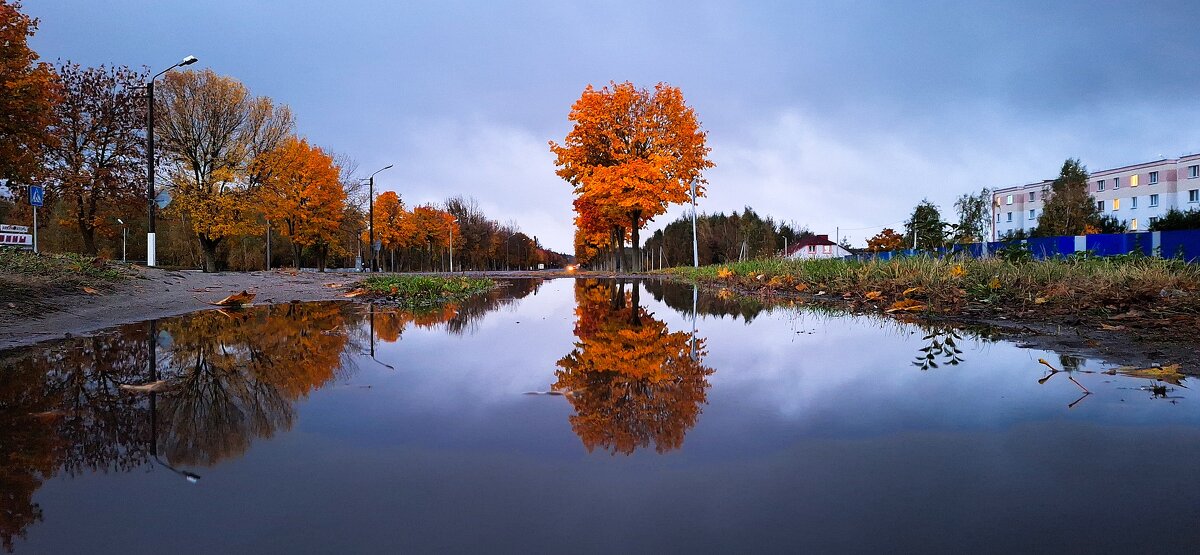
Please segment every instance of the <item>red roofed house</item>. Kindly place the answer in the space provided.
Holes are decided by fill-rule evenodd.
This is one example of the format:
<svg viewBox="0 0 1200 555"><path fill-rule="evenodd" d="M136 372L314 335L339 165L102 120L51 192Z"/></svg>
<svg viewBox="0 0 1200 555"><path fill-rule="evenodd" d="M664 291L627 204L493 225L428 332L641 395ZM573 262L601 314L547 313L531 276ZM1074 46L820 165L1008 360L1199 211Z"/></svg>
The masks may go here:
<svg viewBox="0 0 1200 555"><path fill-rule="evenodd" d="M788 247L785 257L791 259L839 258L851 255L851 253L828 238L828 235L816 235L799 239L793 244Z"/></svg>

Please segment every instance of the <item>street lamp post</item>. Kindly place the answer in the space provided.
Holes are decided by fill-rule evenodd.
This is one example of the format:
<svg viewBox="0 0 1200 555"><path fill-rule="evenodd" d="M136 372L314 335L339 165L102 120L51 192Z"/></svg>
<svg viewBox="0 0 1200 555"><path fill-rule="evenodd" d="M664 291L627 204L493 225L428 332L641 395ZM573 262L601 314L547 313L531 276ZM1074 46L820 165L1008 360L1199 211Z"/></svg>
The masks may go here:
<svg viewBox="0 0 1200 555"><path fill-rule="evenodd" d="M118 223L122 226L122 263L127 262L127 254L126 250L127 240L127 227L125 223L121 218L117 218Z"/></svg>
<svg viewBox="0 0 1200 555"><path fill-rule="evenodd" d="M390 164L369 175L369 252L371 260L370 268L372 272L378 272L377 252L375 248L374 233L373 204L374 197L373 178L377 174L394 166Z"/></svg>
<svg viewBox="0 0 1200 555"><path fill-rule="evenodd" d="M152 267L156 265L156 196L154 184L155 180L154 149L154 80L158 77L177 67L190 65L199 60L195 56L189 55L179 62L152 76L146 86L148 119L147 124L147 198L148 216L147 239L147 266Z"/></svg>
<svg viewBox="0 0 1200 555"><path fill-rule="evenodd" d="M698 246L696 220L697 219L696 204L696 184L694 178L690 183L692 207L692 220L693 242L693 255L694 267L698 268Z"/></svg>
<svg viewBox="0 0 1200 555"><path fill-rule="evenodd" d="M456 218L452 220L451 225L449 229L449 269L450 273L453 273L453 229L454 225L459 221Z"/></svg>

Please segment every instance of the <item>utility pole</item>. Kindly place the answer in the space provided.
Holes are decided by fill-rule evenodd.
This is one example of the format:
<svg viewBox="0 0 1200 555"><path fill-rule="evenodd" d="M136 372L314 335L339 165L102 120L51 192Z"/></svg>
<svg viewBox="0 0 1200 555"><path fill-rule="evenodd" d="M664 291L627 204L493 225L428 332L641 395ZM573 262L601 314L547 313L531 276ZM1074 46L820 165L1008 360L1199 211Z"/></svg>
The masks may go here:
<svg viewBox="0 0 1200 555"><path fill-rule="evenodd" d="M690 183L692 206L692 220L693 242L693 257L694 267L698 269L698 248L697 227L696 222L697 218L696 201L696 192L695 179L692 179Z"/></svg>
<svg viewBox="0 0 1200 555"><path fill-rule="evenodd" d="M394 166L390 164L373 173L369 177L369 252L371 260L370 268L372 272L377 272L378 268L377 251L375 245L374 234L373 202L374 198L373 177L377 174Z"/></svg>
<svg viewBox="0 0 1200 555"><path fill-rule="evenodd" d="M196 63L197 57L189 55L179 62L151 77L146 86L147 96L147 198L148 217L147 238L147 267L156 267L156 215L155 168L154 126L154 80L158 77L177 67L180 67Z"/></svg>

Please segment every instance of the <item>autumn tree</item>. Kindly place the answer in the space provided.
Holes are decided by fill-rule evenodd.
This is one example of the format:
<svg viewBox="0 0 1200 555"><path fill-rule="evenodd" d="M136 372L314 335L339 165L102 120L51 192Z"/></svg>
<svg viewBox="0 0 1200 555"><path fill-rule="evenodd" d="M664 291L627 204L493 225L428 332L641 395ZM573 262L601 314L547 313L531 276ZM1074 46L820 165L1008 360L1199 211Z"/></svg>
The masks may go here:
<svg viewBox="0 0 1200 555"><path fill-rule="evenodd" d="M298 269L301 265L302 247L309 246L316 251L319 270L324 270L328 249L339 229L345 202L345 192L339 179L339 172L332 157L303 139L289 137L278 147L261 155L255 162L256 166L266 166L273 169L258 171L266 177L259 187L259 196L265 216L278 225L283 233L291 239L295 264Z"/></svg>
<svg viewBox="0 0 1200 555"><path fill-rule="evenodd" d="M145 111L144 93L139 89L146 76L125 67L86 68L66 61L58 67L62 99L55 107L51 133L53 137L45 151L45 165L49 180L58 192L70 217L64 222L78 230L85 253L97 253L96 234L98 229L111 229L112 220L122 211L145 201L144 155L144 131Z"/></svg>
<svg viewBox="0 0 1200 555"><path fill-rule="evenodd" d="M870 252L883 252L899 250L904 248L905 244L905 238L891 228L885 228L867 241L867 247Z"/></svg>
<svg viewBox="0 0 1200 555"><path fill-rule="evenodd" d="M1034 235L1043 236L1083 235L1089 225L1095 226L1098 222L1100 215L1099 209L1088 191L1089 176L1086 167L1082 165L1078 159L1067 159L1060 170L1060 174L1047 189L1043 190L1043 206Z"/></svg>
<svg viewBox="0 0 1200 555"><path fill-rule="evenodd" d="M42 146L52 142L54 138L48 131L54 119L53 108L59 97L59 86L52 68L44 62L39 62L37 53L30 49L26 41L36 33L38 21L23 13L21 1L0 0L0 96L0 179L8 179L11 186L17 183L29 183L40 173Z"/></svg>
<svg viewBox="0 0 1200 555"><path fill-rule="evenodd" d="M702 131L694 110L686 105L681 90L661 82L651 91L628 82L615 83L598 90L589 85L567 116L575 124L562 145L550 142L551 151L556 155L557 174L572 185L579 201L575 207L586 223L598 222L611 228L615 253L623 250L624 228L629 229L634 251L633 270L641 270L639 231L653 217L665 213L668 205L688 201L690 184L696 181L697 195L703 195L702 171L714 165L707 159L706 133Z"/></svg>
<svg viewBox="0 0 1200 555"><path fill-rule="evenodd" d="M262 155L278 147L289 135L293 125L291 113L286 106L277 106L267 97L253 97L245 86L233 79L207 70L167 73L156 91L156 137L168 162L165 169L169 174L173 200L170 208L189 223L203 251L205 272L217 270L217 247L223 239L248 232L256 207L253 202L256 180L251 178L252 163Z"/></svg>

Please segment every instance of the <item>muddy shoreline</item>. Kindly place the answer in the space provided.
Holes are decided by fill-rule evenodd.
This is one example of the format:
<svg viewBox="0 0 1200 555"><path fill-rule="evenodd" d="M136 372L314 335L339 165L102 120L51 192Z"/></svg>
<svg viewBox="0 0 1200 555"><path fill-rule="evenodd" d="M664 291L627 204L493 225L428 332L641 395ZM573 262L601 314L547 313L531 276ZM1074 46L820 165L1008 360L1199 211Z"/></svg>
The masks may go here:
<svg viewBox="0 0 1200 555"><path fill-rule="evenodd" d="M41 298L19 299L0 313L0 351L69 336L86 335L118 325L215 308L210 304L227 295L245 290L258 294L254 304L271 304L298 301L339 300L364 274L349 272L299 272L284 270L245 273L227 272L208 274L197 271L182 271L135 267L135 277L94 294L80 293ZM986 335L1022 345L1121 365L1140 366L1179 363L1187 373L1200 374L1200 353L1194 340L1180 340L1177 334L1155 334L1147 329L1103 330L1094 322L1077 319L1028 320L1003 315L920 315L919 320L923 323L984 330ZM878 314L836 297L819 297L811 294L768 292L742 287L700 282L699 287L712 292L727 288L738 294L754 297L766 303L794 300L841 309L850 314ZM547 279L583 277L638 279L661 279L682 283L691 282L681 277L657 274L620 274L601 272L568 273L552 270L536 271L466 272L455 274L496 279L534 278Z"/></svg>

